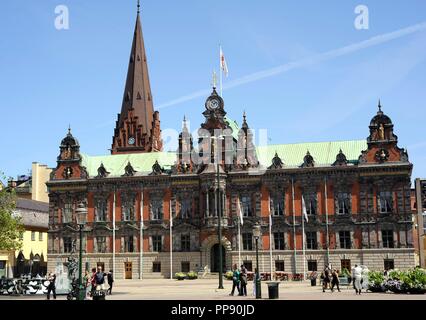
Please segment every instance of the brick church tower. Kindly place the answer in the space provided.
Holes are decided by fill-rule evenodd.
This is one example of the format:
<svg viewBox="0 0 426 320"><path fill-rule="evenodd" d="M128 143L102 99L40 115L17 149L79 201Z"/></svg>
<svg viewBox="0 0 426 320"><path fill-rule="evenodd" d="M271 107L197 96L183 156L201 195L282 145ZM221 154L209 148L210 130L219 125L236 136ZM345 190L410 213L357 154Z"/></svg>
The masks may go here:
<svg viewBox="0 0 426 320"><path fill-rule="evenodd" d="M158 110L154 112L153 101L150 84L147 61L140 18L139 4L132 46L129 62L128 70L121 111L116 122L111 151L112 154L140 153L147 152L157 152L162 150L162 144L159 113Z"/></svg>

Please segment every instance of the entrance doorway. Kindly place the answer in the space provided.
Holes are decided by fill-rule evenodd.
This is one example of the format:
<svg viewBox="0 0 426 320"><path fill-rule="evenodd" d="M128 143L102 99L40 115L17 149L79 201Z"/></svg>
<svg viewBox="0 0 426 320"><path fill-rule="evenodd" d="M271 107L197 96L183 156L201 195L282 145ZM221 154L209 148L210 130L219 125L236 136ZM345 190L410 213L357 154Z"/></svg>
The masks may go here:
<svg viewBox="0 0 426 320"><path fill-rule="evenodd" d="M219 253L219 244L216 244L212 246L211 251L211 272L219 272L220 258ZM226 253L225 249L222 244L222 271L225 272L226 272Z"/></svg>
<svg viewBox="0 0 426 320"><path fill-rule="evenodd" d="M132 279L132 262L125 262L125 279Z"/></svg>

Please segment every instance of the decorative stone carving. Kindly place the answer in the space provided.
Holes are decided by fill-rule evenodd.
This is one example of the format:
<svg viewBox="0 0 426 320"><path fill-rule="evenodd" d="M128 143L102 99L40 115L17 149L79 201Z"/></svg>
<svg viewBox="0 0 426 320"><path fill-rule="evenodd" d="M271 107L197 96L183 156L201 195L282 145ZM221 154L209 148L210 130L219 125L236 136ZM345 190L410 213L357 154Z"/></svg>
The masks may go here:
<svg viewBox="0 0 426 320"><path fill-rule="evenodd" d="M63 177L66 179L68 179L72 177L73 173L73 169L70 167L66 167L63 172Z"/></svg>
<svg viewBox="0 0 426 320"><path fill-rule="evenodd" d="M378 161L381 163L388 161L389 157L389 151L383 148L376 152L375 157L377 160Z"/></svg>
<svg viewBox="0 0 426 320"><path fill-rule="evenodd" d="M111 173L107 171L102 162L101 164L97 171L98 171L98 174L96 178L105 178Z"/></svg>
<svg viewBox="0 0 426 320"><path fill-rule="evenodd" d="M283 168L284 164L280 157L279 157L277 152L276 151L274 158L272 160L272 165L268 168L271 169L279 169Z"/></svg>
<svg viewBox="0 0 426 320"><path fill-rule="evenodd" d="M152 171L151 175L159 175L163 174L164 170L160 165L158 162L158 160L156 160L156 161L152 167Z"/></svg>
<svg viewBox="0 0 426 320"><path fill-rule="evenodd" d="M125 168L125 172L123 176L125 177L129 177L134 176L137 171L133 168L130 162L129 161Z"/></svg>
<svg viewBox="0 0 426 320"><path fill-rule="evenodd" d="M341 149L340 150L337 156L336 155L336 160L333 164L333 166L343 166L347 165L348 162L346 156Z"/></svg>
<svg viewBox="0 0 426 320"><path fill-rule="evenodd" d="M302 165L303 168L307 168L314 167L315 165L314 159L311 155L309 151L308 151L305 157L304 156L304 161Z"/></svg>

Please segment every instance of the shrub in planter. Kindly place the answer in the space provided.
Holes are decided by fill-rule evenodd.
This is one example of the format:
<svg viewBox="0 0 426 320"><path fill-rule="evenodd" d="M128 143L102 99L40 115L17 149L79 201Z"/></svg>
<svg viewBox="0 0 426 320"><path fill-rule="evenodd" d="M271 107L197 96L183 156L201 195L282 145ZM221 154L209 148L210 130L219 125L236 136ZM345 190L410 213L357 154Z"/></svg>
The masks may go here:
<svg viewBox="0 0 426 320"><path fill-rule="evenodd" d="M385 283L385 288L390 291L398 294L405 293L409 292L406 290L408 289L406 285L403 281L399 280L388 279Z"/></svg>
<svg viewBox="0 0 426 320"><path fill-rule="evenodd" d="M196 272L192 271L191 271L187 274L187 278L190 280L193 280L198 278L198 274Z"/></svg>
<svg viewBox="0 0 426 320"><path fill-rule="evenodd" d="M414 294L422 294L426 293L426 270L419 268L415 268L417 269L410 270L406 272L404 277L403 280L408 292Z"/></svg>
<svg viewBox="0 0 426 320"><path fill-rule="evenodd" d="M376 271L370 271L368 274L368 290L372 292L384 292L388 289L385 286L385 281L384 276L382 272Z"/></svg>
<svg viewBox="0 0 426 320"><path fill-rule="evenodd" d="M184 280L186 277L187 276L183 273L176 273L175 276L176 279L179 280Z"/></svg>

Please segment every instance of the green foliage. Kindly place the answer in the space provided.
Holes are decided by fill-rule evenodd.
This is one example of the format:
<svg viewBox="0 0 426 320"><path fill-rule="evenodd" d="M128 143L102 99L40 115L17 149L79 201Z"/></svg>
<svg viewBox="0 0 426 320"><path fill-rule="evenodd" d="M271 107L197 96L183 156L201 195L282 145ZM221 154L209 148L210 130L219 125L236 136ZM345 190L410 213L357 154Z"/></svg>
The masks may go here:
<svg viewBox="0 0 426 320"><path fill-rule="evenodd" d="M196 272L192 271L191 271L187 274L187 278L191 280L196 279L198 278L198 274Z"/></svg>
<svg viewBox="0 0 426 320"><path fill-rule="evenodd" d="M351 276L351 274L347 268L343 268L341 275L345 277L347 277Z"/></svg>
<svg viewBox="0 0 426 320"><path fill-rule="evenodd" d="M385 279L383 273L379 271L370 271L368 274L368 279L369 283L375 286L381 286L383 283Z"/></svg>
<svg viewBox="0 0 426 320"><path fill-rule="evenodd" d="M4 190L0 190L0 250L13 251L18 250L22 248L22 241L20 240L24 232L24 228L21 222L21 218L13 215L13 212L16 206L16 196L14 192L11 192L6 189L2 189Z"/></svg>
<svg viewBox="0 0 426 320"><path fill-rule="evenodd" d="M187 277L186 276L184 273L180 272L175 274L175 278L179 280L183 280Z"/></svg>

